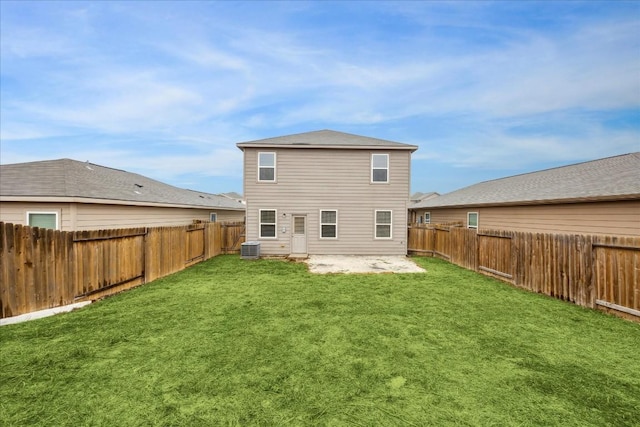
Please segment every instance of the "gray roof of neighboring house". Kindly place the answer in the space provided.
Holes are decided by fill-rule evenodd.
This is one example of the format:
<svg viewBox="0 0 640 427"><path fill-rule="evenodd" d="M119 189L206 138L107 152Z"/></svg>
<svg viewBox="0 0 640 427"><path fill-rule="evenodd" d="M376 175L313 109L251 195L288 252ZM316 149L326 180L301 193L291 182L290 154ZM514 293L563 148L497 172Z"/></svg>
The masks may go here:
<svg viewBox="0 0 640 427"><path fill-rule="evenodd" d="M49 201L56 198L99 199L109 201L131 202L135 204L160 204L236 210L245 210L244 205L228 198L212 194L179 188L133 173L89 163L68 159L59 159L24 163L0 165L0 196L5 200L18 197L27 197L39 201Z"/></svg>
<svg viewBox="0 0 640 427"><path fill-rule="evenodd" d="M314 131L239 143L236 145L241 149L252 147L277 147L300 148L351 149L396 149L416 151L419 148L417 146L380 139L362 136L341 132L329 130Z"/></svg>
<svg viewBox="0 0 640 427"><path fill-rule="evenodd" d="M410 200L416 202L417 202L429 199L436 197L438 197L440 194L436 192L429 192L427 193L417 192L410 196Z"/></svg>
<svg viewBox="0 0 640 427"><path fill-rule="evenodd" d="M229 192L225 193L221 193L218 195L233 199L238 200L243 200L243 196L236 192Z"/></svg>
<svg viewBox="0 0 640 427"><path fill-rule="evenodd" d="M483 182L427 200L411 205L410 208L452 207L494 205L514 205L519 204L558 203L607 200L636 199L640 198L640 152L628 154L534 172Z"/></svg>

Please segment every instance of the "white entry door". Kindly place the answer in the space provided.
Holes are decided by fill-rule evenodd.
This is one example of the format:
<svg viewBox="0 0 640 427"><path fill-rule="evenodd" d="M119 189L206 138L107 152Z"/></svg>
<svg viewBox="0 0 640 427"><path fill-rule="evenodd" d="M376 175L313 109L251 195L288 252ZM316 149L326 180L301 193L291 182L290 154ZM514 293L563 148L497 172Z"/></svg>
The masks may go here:
<svg viewBox="0 0 640 427"><path fill-rule="evenodd" d="M292 254L299 255L307 254L307 246L306 223L306 216L302 215L292 215L293 227L291 249Z"/></svg>

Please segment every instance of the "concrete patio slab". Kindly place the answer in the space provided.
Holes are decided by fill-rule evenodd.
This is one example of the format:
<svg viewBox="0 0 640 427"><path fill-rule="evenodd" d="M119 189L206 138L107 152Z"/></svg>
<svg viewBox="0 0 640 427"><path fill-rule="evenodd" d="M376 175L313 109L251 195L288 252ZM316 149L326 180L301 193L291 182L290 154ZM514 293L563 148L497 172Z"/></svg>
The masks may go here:
<svg viewBox="0 0 640 427"><path fill-rule="evenodd" d="M310 272L319 274L336 273L422 273L426 271L414 263L411 259L404 256L358 256L336 255L311 255L305 262L308 264Z"/></svg>

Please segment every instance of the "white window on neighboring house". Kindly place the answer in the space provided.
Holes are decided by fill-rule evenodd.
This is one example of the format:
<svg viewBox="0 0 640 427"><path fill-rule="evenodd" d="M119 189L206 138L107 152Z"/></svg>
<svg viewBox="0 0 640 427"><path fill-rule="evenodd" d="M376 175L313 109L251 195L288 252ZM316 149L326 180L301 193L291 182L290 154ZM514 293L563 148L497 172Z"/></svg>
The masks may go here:
<svg viewBox="0 0 640 427"><path fill-rule="evenodd" d="M430 212L425 212L424 215L424 223L426 224L430 224L431 220L430 222Z"/></svg>
<svg viewBox="0 0 640 427"><path fill-rule="evenodd" d="M37 227L58 230L58 212L27 212L27 224L32 227Z"/></svg>
<svg viewBox="0 0 640 427"><path fill-rule="evenodd" d="M265 182L276 182L276 152L258 152L258 181Z"/></svg>
<svg viewBox="0 0 640 427"><path fill-rule="evenodd" d="M479 224L479 216L477 212L468 212L467 217L467 227L470 228L477 229Z"/></svg>
<svg viewBox="0 0 640 427"><path fill-rule="evenodd" d="M371 159L371 182L376 183L389 183L389 154L372 154Z"/></svg>
<svg viewBox="0 0 640 427"><path fill-rule="evenodd" d="M337 210L320 210L320 239L335 239L338 237L337 228Z"/></svg>
<svg viewBox="0 0 640 427"><path fill-rule="evenodd" d="M210 215L210 222L217 222L217 213L211 212Z"/></svg>
<svg viewBox="0 0 640 427"><path fill-rule="evenodd" d="M276 210L259 210L259 238L276 238L276 222L277 214Z"/></svg>
<svg viewBox="0 0 640 427"><path fill-rule="evenodd" d="M392 210L375 210L375 239L392 239Z"/></svg>

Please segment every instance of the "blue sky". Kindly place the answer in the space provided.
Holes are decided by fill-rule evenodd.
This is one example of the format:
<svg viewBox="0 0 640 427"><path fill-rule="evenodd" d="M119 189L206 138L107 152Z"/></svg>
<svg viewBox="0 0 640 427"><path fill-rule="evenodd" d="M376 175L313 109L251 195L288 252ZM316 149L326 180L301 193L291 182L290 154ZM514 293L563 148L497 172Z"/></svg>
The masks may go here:
<svg viewBox="0 0 640 427"><path fill-rule="evenodd" d="M0 1L0 162L4 164L66 157L138 173L181 187L210 192L242 191L242 154L235 143L320 129L330 129L419 145L412 162L412 191L448 192L481 181L640 150L640 1L360 2L58 2Z"/></svg>

